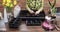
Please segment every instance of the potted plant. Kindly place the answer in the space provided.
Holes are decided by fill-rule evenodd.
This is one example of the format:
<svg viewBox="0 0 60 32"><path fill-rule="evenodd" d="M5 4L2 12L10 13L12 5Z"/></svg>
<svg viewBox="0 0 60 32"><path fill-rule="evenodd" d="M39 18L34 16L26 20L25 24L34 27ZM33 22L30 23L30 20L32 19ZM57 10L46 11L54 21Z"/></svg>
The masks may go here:
<svg viewBox="0 0 60 32"><path fill-rule="evenodd" d="M7 10L9 15L11 16L12 14L12 6L13 8L15 4L16 6L17 1L15 0L14 1L10 0L3 0L4 10L6 7L6 11Z"/></svg>
<svg viewBox="0 0 60 32"><path fill-rule="evenodd" d="M8 22L8 18L9 20L12 16L12 6L13 8L15 4L16 6L17 1L15 0L14 1L10 0L3 0L2 2L4 3L2 3L4 6L4 19L6 24ZM7 12L8 10L8 14Z"/></svg>

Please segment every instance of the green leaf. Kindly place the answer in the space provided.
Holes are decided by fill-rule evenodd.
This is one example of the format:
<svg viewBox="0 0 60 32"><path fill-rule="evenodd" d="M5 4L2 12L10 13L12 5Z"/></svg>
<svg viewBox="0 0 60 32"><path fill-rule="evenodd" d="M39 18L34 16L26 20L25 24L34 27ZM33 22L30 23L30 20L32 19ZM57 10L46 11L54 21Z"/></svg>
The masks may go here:
<svg viewBox="0 0 60 32"><path fill-rule="evenodd" d="M51 2L48 0L50 6L52 6Z"/></svg>
<svg viewBox="0 0 60 32"><path fill-rule="evenodd" d="M55 0L53 4L52 8L55 6L56 2L56 0Z"/></svg>
<svg viewBox="0 0 60 32"><path fill-rule="evenodd" d="M7 11L10 13L12 13L12 8L8 6L6 6Z"/></svg>

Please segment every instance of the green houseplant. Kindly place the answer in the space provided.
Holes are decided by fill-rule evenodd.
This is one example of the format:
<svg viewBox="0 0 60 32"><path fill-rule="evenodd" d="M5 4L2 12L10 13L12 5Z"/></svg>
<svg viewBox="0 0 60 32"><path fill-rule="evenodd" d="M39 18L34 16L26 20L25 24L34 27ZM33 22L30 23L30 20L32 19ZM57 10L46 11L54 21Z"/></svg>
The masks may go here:
<svg viewBox="0 0 60 32"><path fill-rule="evenodd" d="M48 0L49 4L51 8L52 16L54 16L56 12L57 11L55 6L56 2L56 0L54 0L54 2L53 3Z"/></svg>

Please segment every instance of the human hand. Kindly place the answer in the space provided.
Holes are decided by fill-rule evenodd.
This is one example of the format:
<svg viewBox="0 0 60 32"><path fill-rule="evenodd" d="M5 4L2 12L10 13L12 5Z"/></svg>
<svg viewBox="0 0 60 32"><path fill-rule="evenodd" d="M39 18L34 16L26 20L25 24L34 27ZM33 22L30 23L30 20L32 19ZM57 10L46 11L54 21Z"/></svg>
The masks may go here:
<svg viewBox="0 0 60 32"><path fill-rule="evenodd" d="M37 11L36 10L35 15L37 15L41 12Z"/></svg>
<svg viewBox="0 0 60 32"><path fill-rule="evenodd" d="M32 10L28 11L32 14L36 13Z"/></svg>

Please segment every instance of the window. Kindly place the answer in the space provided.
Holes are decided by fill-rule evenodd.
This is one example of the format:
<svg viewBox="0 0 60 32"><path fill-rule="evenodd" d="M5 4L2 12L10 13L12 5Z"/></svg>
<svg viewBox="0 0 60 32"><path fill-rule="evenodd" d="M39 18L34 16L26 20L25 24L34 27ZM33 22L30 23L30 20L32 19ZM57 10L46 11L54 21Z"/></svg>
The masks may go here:
<svg viewBox="0 0 60 32"><path fill-rule="evenodd" d="M56 7L57 10L56 13L60 13L60 7Z"/></svg>

